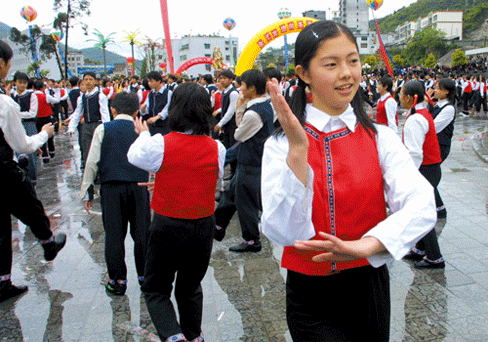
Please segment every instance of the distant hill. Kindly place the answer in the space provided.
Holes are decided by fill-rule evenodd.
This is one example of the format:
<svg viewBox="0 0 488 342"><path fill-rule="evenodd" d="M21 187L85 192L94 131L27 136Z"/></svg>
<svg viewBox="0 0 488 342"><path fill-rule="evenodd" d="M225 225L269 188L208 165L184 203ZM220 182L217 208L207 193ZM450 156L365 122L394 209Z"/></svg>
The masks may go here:
<svg viewBox="0 0 488 342"><path fill-rule="evenodd" d="M403 24L408 21L413 21L426 16L431 12L440 11L464 11L463 18L463 36L468 36L481 26L488 17L488 4L487 0L419 0L407 7L403 7L392 14L378 20L381 32L385 33L394 31L397 26Z"/></svg>
<svg viewBox="0 0 488 342"><path fill-rule="evenodd" d="M2 38L2 39L10 35L10 33L11 27L1 22L0 23L0 38Z"/></svg>
<svg viewBox="0 0 488 342"><path fill-rule="evenodd" d="M103 63L103 51L96 48L87 48L83 49L77 50L83 53L84 57L89 59L93 61L99 61L102 65ZM117 54L107 50L106 51L107 64L124 63L126 63L126 57Z"/></svg>

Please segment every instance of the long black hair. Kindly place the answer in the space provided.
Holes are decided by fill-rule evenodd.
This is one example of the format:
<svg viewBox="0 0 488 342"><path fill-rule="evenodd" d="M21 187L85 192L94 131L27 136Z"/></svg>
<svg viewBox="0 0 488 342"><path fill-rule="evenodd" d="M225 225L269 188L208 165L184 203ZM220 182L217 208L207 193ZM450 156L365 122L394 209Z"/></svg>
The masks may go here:
<svg viewBox="0 0 488 342"><path fill-rule="evenodd" d="M416 104L421 103L424 101L425 97L425 89L422 83L416 80L412 80L405 83L402 88L403 88L404 95L408 95L414 97L414 101L413 106L411 110L412 115L416 112L415 108Z"/></svg>
<svg viewBox="0 0 488 342"><path fill-rule="evenodd" d="M317 51L323 42L329 39L338 37L341 34L345 34L348 39L354 44L359 51L354 35L347 27L339 23L328 21L317 21L304 28L299 34L296 40L295 47L295 65L301 65L305 71L309 70L311 60L315 57ZM297 87L293 94L290 102L290 106L292 111L303 125L306 121L305 112L307 101L306 87L309 85L299 77ZM372 120L368 116L364 108L364 103L361 94L361 88L359 87L351 103L358 121L368 132L371 136L371 132L377 132ZM282 129L278 129L276 134L282 133Z"/></svg>
<svg viewBox="0 0 488 342"><path fill-rule="evenodd" d="M213 111L211 105L210 98L206 89L198 84L191 82L187 82L178 86L173 93L169 110L168 121L168 125L173 131L182 132L190 131L194 135L210 135L210 124Z"/></svg>

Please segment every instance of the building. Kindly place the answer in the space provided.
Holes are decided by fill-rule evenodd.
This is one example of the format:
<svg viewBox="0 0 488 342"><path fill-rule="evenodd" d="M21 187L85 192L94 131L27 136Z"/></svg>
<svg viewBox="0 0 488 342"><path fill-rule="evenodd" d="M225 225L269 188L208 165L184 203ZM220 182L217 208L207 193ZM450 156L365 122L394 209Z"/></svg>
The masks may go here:
<svg viewBox="0 0 488 342"><path fill-rule="evenodd" d="M238 51L238 37L226 37L214 35L207 36L201 35L194 36L189 35L178 39L171 39L175 71L185 62L198 57L212 57L215 48L219 47L222 54L224 64L230 67L234 67L237 62L239 56ZM198 64L187 69L185 73L190 76L197 76L203 74L213 73L213 67L209 64ZM165 48L161 47L154 53L156 58L155 66L157 66L162 62L167 62L167 56ZM169 62L166 70L169 72Z"/></svg>
<svg viewBox="0 0 488 342"><path fill-rule="evenodd" d="M377 40L377 34L369 29L369 5L363 0L339 0L339 18L337 14L333 15L335 21L337 21L346 26L351 30L356 38L356 41L361 55L367 55L374 54L379 47L379 43Z"/></svg>
<svg viewBox="0 0 488 342"><path fill-rule="evenodd" d="M462 34L463 30L463 11L440 11L428 13L430 14L424 18L420 18L416 21L407 22L399 26L394 30L397 35L398 44L406 43L408 39L416 33L428 28L432 28L445 33L446 37L445 38L449 40L462 40L463 38Z"/></svg>
<svg viewBox="0 0 488 342"><path fill-rule="evenodd" d="M325 20L326 18L326 12L324 11L318 11L310 10L302 13L303 17L313 18L319 20Z"/></svg>
<svg viewBox="0 0 488 342"><path fill-rule="evenodd" d="M84 66L84 56L82 52L78 51L70 50L68 54L68 60L67 62L69 70L71 71L73 75L79 76L78 73L78 68Z"/></svg>

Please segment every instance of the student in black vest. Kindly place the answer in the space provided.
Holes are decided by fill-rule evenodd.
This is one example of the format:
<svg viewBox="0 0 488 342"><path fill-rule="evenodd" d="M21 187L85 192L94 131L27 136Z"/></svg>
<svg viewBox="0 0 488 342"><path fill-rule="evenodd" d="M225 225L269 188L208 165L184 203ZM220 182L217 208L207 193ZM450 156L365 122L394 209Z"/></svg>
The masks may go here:
<svg viewBox="0 0 488 342"><path fill-rule="evenodd" d="M96 75L92 72L84 73L83 82L87 92L78 97L76 108L70 118L68 130L68 134L72 135L79 124L82 117L83 117L84 121L82 128L81 146L83 163L86 164L87 155L89 151L94 132L99 124L110 121L110 117L108 109L108 102L106 96L96 88Z"/></svg>
<svg viewBox="0 0 488 342"><path fill-rule="evenodd" d="M141 108L142 112L147 112L148 114L144 115L143 119L147 122L151 135L160 134L164 135L170 132L170 129L168 125L168 111L171 101L172 92L169 88L162 85L163 80L161 74L155 71L152 71L146 75L151 92L149 93L145 102Z"/></svg>
<svg viewBox="0 0 488 342"><path fill-rule="evenodd" d="M223 144L227 149L234 145L236 141L234 137L234 133L236 128L235 115L239 93L233 85L232 82L234 81L235 77L234 73L230 70L223 70L219 77L219 82L223 85L224 89L222 96L222 107L215 112L222 114L221 115L221 119L218 124L214 126L214 131L217 132L223 131Z"/></svg>
<svg viewBox="0 0 488 342"><path fill-rule="evenodd" d="M441 163L446 159L450 152L452 138L454 130L454 126L456 115L456 110L454 105L456 94L456 83L451 78L443 78L435 85L435 90L431 89L428 93L431 97L433 95L438 101L436 105L429 107L429 112L432 114L439 143L441 158ZM447 218L447 212L437 187L435 189L435 195L438 218Z"/></svg>
<svg viewBox="0 0 488 342"><path fill-rule="evenodd" d="M22 123L27 134L29 137L38 133L36 125L37 112L38 108L38 100L31 90L27 88L30 80L27 74L18 71L14 76L14 81L16 85L16 92L11 95L15 102L19 103ZM19 156L19 164L23 164L23 160L27 161L26 169L27 171L27 175L34 186L37 184L37 156L35 152L27 156L23 155Z"/></svg>
<svg viewBox="0 0 488 342"><path fill-rule="evenodd" d="M137 75L132 75L130 78L129 92L138 94L137 93L140 88L139 81L139 76Z"/></svg>
<svg viewBox="0 0 488 342"><path fill-rule="evenodd" d="M68 98L72 109L72 114L76 110L77 106L78 100L82 93L86 91L83 81L76 76L72 76L69 81L71 88L68 94ZM81 120L77 127L78 135L78 142L80 149L80 153L83 155L81 139L82 136L81 131L82 133L83 120ZM65 126L69 124L70 118L68 117L64 122ZM85 168L83 163L81 169Z"/></svg>
<svg viewBox="0 0 488 342"><path fill-rule="evenodd" d="M89 188L93 185L98 171L100 175L101 185L100 189L102 212L102 217L105 233L105 257L108 270L109 280L106 286L107 291L117 295L123 295L127 288L127 268L125 262L125 250L124 243L127 232L127 226L130 222L130 232L135 244L134 250L135 262L139 283L143 283L147 233L150 221L149 193L147 188L137 185L148 181L149 175L146 171L139 169L128 162L127 155L129 148L138 136L135 132L133 122L139 111L139 102L136 94L122 92L114 96L111 109L114 120L98 126L95 131L84 172L80 195L85 198L84 205L88 213L94 202L89 200L84 196Z"/></svg>
<svg viewBox="0 0 488 342"><path fill-rule="evenodd" d="M237 165L235 193L235 207L237 211L244 241L240 244L230 247L229 251L240 252L257 252L261 250L261 245L259 229L260 213L262 209L260 192L261 188L261 163L265 141L273 133L273 109L266 95L266 83L267 79L264 73L254 68L243 73L241 77L242 84L241 88L242 94L247 103L247 108L242 116L236 118L238 126L235 132L235 139L240 142L237 153ZM225 234L225 228L219 229L215 232L217 240ZM219 210L216 210L217 223L219 223ZM225 217L229 217L226 212Z"/></svg>
<svg viewBox="0 0 488 342"><path fill-rule="evenodd" d="M26 286L16 286L11 283L12 251L12 237L11 214L30 227L32 232L40 242L44 250L44 257L47 262L53 260L66 243L66 235L61 233L54 236L50 229L50 222L31 184L24 176L23 172L13 159L14 151L18 153L32 153L47 141L48 137L53 135L54 129L50 123L43 126L40 133L30 137L26 135L21 123L19 106L8 96L0 94L0 176L2 180L2 194L8 194L8 198L0 206L0 302L20 295L28 290ZM6 77L10 69L13 52L9 45L0 40L0 81Z"/></svg>
<svg viewBox="0 0 488 342"><path fill-rule="evenodd" d="M177 81L178 79L175 75L171 74L169 74L168 77L168 82L167 86L170 91L174 92L174 91L178 85Z"/></svg>

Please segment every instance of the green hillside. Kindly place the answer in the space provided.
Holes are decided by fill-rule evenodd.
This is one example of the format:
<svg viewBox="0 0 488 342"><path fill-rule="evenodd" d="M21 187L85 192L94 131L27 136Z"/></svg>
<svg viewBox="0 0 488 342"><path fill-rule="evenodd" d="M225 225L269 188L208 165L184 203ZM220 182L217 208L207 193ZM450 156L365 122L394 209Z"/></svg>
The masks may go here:
<svg viewBox="0 0 488 342"><path fill-rule="evenodd" d="M102 65L103 63L103 51L95 48L87 48L83 49L78 50L83 53L84 57L89 59L93 61L99 61ZM126 57L124 57L115 53L106 50L106 52L107 64L124 63L126 63Z"/></svg>
<svg viewBox="0 0 488 342"><path fill-rule="evenodd" d="M419 0L407 7L404 7L392 14L378 20L381 32L385 33L394 31L397 26L409 21L413 21L426 16L431 12L440 11L464 11L463 19L464 23L463 28L463 36L466 36L481 26L481 25L488 17L488 0Z"/></svg>

